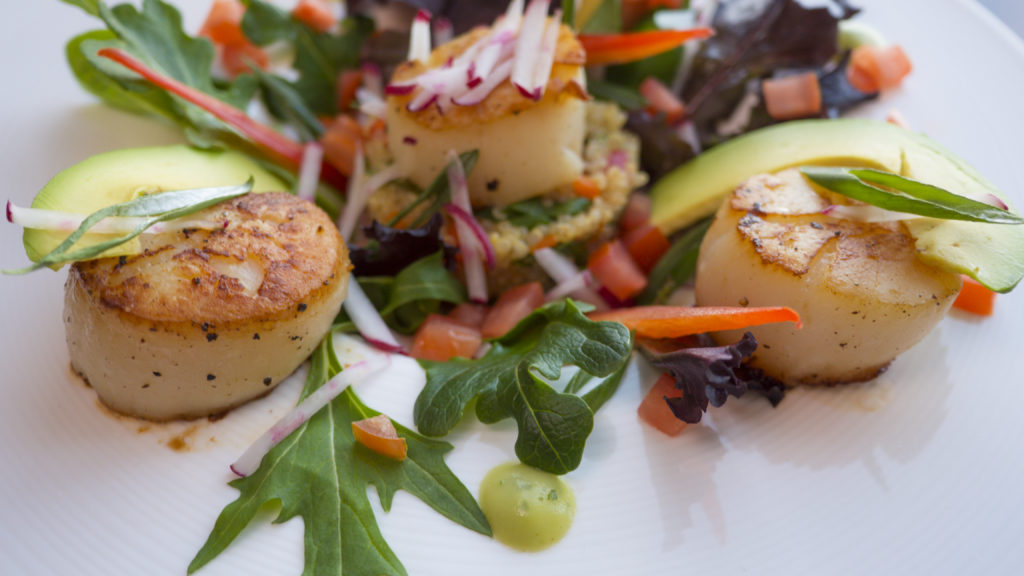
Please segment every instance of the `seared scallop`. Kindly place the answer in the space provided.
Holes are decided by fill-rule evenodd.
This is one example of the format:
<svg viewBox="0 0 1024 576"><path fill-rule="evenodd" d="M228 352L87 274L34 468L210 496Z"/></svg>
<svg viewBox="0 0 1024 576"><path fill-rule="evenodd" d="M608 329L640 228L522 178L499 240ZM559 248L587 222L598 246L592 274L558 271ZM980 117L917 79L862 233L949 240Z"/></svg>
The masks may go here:
<svg viewBox="0 0 1024 576"><path fill-rule="evenodd" d="M447 164L446 153L450 150L461 152L477 150L480 156L468 178L471 200L474 207L507 205L569 185L581 175L584 167L583 150L586 120L584 63L586 54L570 29L563 25L560 30L553 68L543 97L536 101L522 95L511 82L503 82L477 105L450 104L443 110L434 104L412 112L409 105L420 93L388 96L387 103L388 146L400 171L421 188L427 187ZM488 28L479 28L433 50L428 63L413 61L404 63L395 73L393 81L400 84L431 69L443 68L452 57L457 57L488 33Z"/></svg>
<svg viewBox="0 0 1024 576"><path fill-rule="evenodd" d="M72 367L96 390L101 401L116 412L152 420L201 417L218 414L268 392L302 363L328 330L345 297L350 267L347 250L330 218L313 204L285 193L250 194L215 206L195 217L215 223L211 230L190 230L148 238L140 255L75 263L65 285L65 325Z"/></svg>
<svg viewBox="0 0 1024 576"><path fill-rule="evenodd" d="M921 341L945 315L962 285L958 274L926 265L916 257L913 239L900 222L870 223L829 218L821 213L831 203L843 201L815 188L796 169L755 176L738 188L721 206L701 246L696 279L696 297L698 305L766 306L785 305L797 310L804 322L801 330L788 325L772 325L752 329L760 345L749 363L787 384L833 384L871 379L884 370L895 357ZM721 342L736 341L740 333L723 333L714 335Z"/></svg>

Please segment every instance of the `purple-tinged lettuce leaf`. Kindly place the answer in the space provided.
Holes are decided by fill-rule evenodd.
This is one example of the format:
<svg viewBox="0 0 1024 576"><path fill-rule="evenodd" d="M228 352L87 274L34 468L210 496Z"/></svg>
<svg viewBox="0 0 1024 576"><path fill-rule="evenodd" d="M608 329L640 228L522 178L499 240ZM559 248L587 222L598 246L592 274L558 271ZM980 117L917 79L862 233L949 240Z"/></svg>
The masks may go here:
<svg viewBox="0 0 1024 576"><path fill-rule="evenodd" d="M389 227L375 220L372 224L364 229L364 234L370 241L365 246L351 247L350 258L354 266L353 275L358 276L393 276L414 262L443 249L444 245L439 235L443 221L439 213L435 213L425 225L419 228L401 229Z"/></svg>
<svg viewBox="0 0 1024 576"><path fill-rule="evenodd" d="M724 346L688 347L665 353L654 353L649 350L645 351L652 365L671 374L675 381L675 386L684 392L680 398L666 398L667 404L678 419L688 423L698 423L710 406L721 407L729 396L739 397L752 390L764 393L774 405L780 401L784 390L779 384L763 378L755 378L756 374L743 368L742 362L756 350L757 342L753 335L747 331L738 343Z"/></svg>

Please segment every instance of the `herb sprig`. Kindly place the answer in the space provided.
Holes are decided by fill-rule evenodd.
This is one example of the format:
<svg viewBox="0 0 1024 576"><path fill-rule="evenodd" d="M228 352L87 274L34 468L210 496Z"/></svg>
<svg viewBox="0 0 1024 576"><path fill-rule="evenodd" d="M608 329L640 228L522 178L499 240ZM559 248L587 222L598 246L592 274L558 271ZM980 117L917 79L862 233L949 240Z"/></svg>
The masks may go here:
<svg viewBox="0 0 1024 576"><path fill-rule="evenodd" d="M800 171L815 183L835 193L887 210L941 219L1002 224L1024 224L1024 218L1010 211L956 194L939 187L901 176L897 174L874 169L839 167L803 166Z"/></svg>
<svg viewBox="0 0 1024 576"><path fill-rule="evenodd" d="M108 250L130 241L155 224L185 217L226 200L249 193L252 189L254 181L252 177L242 185L171 191L141 196L132 200L103 208L86 217L80 226L55 248L30 266L14 270L3 270L4 274L12 275L23 274L48 266L59 266L68 263L86 260L98 257ZM74 246L94 226L107 217L128 217L143 218L142 222L129 233L75 250Z"/></svg>

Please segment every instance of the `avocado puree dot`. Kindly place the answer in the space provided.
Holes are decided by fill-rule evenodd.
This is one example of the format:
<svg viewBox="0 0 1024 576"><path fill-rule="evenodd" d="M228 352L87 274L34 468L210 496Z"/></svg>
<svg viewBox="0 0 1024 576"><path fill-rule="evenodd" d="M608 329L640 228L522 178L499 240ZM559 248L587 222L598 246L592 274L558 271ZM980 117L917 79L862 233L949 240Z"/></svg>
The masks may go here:
<svg viewBox="0 0 1024 576"><path fill-rule="evenodd" d="M524 551L539 551L556 543L567 533L572 523L575 511L575 501L572 491L559 477L520 463L506 463L493 468L483 479L480 489L480 499L481 507L491 526L495 538L507 546Z"/></svg>

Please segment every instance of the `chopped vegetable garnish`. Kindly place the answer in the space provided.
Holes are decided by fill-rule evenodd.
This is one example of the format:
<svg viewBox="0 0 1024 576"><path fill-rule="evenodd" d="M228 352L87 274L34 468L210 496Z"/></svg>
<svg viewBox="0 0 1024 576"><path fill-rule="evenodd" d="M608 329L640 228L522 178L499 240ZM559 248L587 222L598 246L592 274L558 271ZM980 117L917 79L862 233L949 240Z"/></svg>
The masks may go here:
<svg viewBox="0 0 1024 576"><path fill-rule="evenodd" d="M868 45L861 45L853 50L847 71L847 78L854 87L863 92L869 93L893 89L899 87L905 77L912 72L912 64L908 56L900 46L894 45L883 47Z"/></svg>
<svg viewBox="0 0 1024 576"><path fill-rule="evenodd" d="M641 420L668 436L677 436L686 428L687 423L675 416L665 399L672 398L682 398L683 392L675 386L675 381L670 374L662 374L655 382L638 407L638 415Z"/></svg>
<svg viewBox="0 0 1024 576"><path fill-rule="evenodd" d="M626 301L641 292L647 285L647 278L620 241L613 240L603 244L589 255L587 268L601 284L605 288L619 301Z"/></svg>
<svg viewBox="0 0 1024 576"><path fill-rule="evenodd" d="M534 282L512 288L502 293L487 315L481 328L482 336L487 339L497 338L504 335L532 312L543 305L545 301L543 289L539 283Z"/></svg>
<svg viewBox="0 0 1024 576"><path fill-rule="evenodd" d="M704 333L740 329L765 324L781 322L794 322L800 328L800 319L798 313L787 307L711 307L642 306L587 314L589 318L596 321L612 321L622 323L635 332L638 337L655 339L674 338Z"/></svg>
<svg viewBox="0 0 1024 576"><path fill-rule="evenodd" d="M421 325L417 332L409 355L415 358L440 362L444 362L456 357L472 358L480 347L482 340L480 329L451 318L431 313Z"/></svg>
<svg viewBox="0 0 1024 576"><path fill-rule="evenodd" d="M355 438L359 443L371 450L394 460L403 461L407 458L407 444L405 439L398 436L397 432L390 418L383 414L370 418L352 422L352 431Z"/></svg>
<svg viewBox="0 0 1024 576"><path fill-rule="evenodd" d="M978 315L987 316L992 315L996 296L996 292L990 290L975 280L967 276L963 276L963 285L960 292L954 302L953 307Z"/></svg>
<svg viewBox="0 0 1024 576"><path fill-rule="evenodd" d="M822 105L822 94L818 76L815 72L806 72L782 77L764 80L761 84L763 94L768 113L777 120L784 120L814 116L820 113Z"/></svg>

